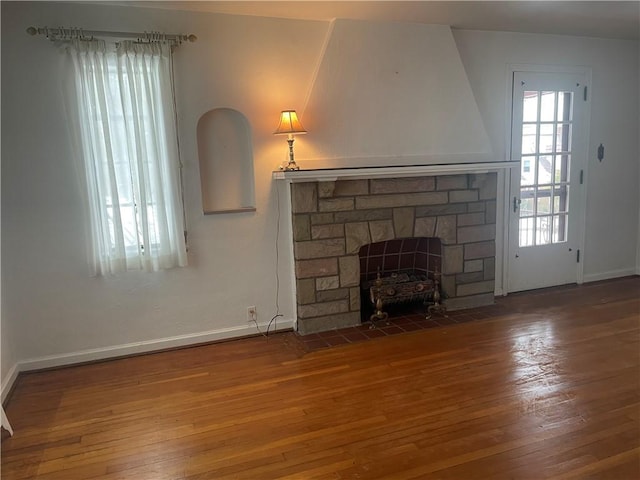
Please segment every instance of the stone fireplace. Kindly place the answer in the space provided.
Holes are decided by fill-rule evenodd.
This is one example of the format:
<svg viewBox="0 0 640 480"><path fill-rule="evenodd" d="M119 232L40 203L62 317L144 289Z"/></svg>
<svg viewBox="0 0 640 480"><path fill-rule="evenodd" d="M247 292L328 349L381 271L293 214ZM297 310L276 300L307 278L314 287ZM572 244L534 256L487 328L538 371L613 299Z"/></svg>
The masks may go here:
<svg viewBox="0 0 640 480"><path fill-rule="evenodd" d="M295 266L297 322L299 334L305 334L356 325L361 322L361 269L360 250L363 246L394 239L437 238L441 246L441 286L447 309L453 310L491 304L494 300L497 173L493 172L390 178L369 178L304 181L291 182L291 202L293 249Z"/></svg>

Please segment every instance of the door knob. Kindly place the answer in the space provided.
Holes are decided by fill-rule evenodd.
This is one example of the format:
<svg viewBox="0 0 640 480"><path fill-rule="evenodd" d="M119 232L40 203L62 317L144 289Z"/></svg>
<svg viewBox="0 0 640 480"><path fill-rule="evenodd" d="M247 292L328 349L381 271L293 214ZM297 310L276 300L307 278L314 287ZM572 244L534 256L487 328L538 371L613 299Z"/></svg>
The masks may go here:
<svg viewBox="0 0 640 480"><path fill-rule="evenodd" d="M519 197L514 196L513 199L513 211L516 212L519 207L521 203L521 199L517 198Z"/></svg>

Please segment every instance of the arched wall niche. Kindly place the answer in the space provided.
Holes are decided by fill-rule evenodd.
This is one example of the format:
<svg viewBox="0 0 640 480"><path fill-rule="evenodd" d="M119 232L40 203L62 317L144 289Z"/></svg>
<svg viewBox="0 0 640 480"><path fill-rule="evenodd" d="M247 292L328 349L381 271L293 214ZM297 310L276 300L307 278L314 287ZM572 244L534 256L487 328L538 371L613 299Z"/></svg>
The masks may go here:
<svg viewBox="0 0 640 480"><path fill-rule="evenodd" d="M234 213L255 211L255 193L251 131L247 118L239 111L229 108L215 108L201 115L197 127L197 138L203 209L204 214Z"/></svg>

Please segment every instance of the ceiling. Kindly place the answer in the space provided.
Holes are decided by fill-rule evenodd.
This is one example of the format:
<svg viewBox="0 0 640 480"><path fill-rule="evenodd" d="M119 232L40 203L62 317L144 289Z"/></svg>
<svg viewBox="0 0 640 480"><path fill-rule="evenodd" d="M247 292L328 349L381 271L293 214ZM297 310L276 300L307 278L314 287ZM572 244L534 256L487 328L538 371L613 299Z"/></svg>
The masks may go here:
<svg viewBox="0 0 640 480"><path fill-rule="evenodd" d="M344 18L377 21L391 21L449 25L456 29L490 30L571 35L640 40L640 1L449 1L301 1L113 1L100 3L156 8L258 16L318 20L329 20L335 18Z"/></svg>

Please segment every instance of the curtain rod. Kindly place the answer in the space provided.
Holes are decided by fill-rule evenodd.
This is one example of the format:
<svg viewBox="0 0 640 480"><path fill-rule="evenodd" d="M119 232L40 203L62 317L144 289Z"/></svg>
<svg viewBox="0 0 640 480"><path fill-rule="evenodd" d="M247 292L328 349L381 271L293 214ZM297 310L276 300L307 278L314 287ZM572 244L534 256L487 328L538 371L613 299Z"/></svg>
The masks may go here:
<svg viewBox="0 0 640 480"><path fill-rule="evenodd" d="M187 35L183 34L166 34L158 32L125 32L109 31L87 30L79 28L63 28L35 27L31 26L25 31L31 35L35 35L39 34L44 35L51 40L55 40L61 38L82 38L86 36L128 38L132 38L146 40L164 40L180 42L184 41L195 42L198 36L191 34Z"/></svg>

